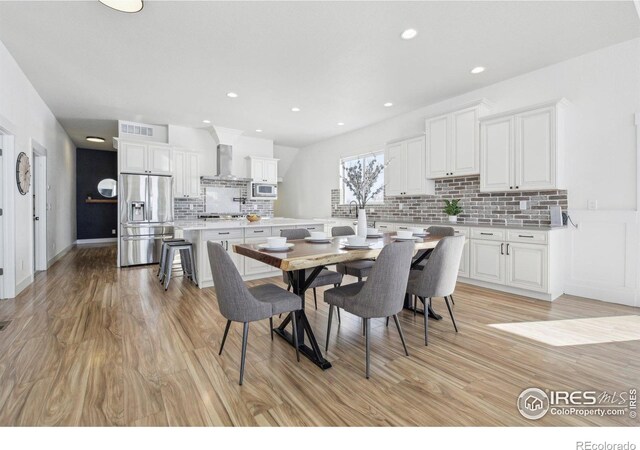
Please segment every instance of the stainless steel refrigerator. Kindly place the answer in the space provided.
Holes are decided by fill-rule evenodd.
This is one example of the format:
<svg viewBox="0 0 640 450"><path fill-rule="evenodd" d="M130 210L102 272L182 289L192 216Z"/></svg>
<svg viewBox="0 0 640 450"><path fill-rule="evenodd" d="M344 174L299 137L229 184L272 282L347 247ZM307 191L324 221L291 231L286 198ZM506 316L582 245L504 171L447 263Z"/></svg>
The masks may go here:
<svg viewBox="0 0 640 450"><path fill-rule="evenodd" d="M121 229L120 240L120 266L126 266L155 263L159 262L163 238L173 237L173 201L172 176L165 176L130 174L123 173L120 177L120 191L119 196Z"/></svg>

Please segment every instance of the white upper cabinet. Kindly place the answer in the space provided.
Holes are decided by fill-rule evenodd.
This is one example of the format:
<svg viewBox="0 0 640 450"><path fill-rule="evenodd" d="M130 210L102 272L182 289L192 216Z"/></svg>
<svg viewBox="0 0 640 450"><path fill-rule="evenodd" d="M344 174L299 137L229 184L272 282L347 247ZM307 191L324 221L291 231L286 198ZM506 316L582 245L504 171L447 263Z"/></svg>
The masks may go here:
<svg viewBox="0 0 640 450"><path fill-rule="evenodd" d="M174 171L174 196L183 198L200 197L199 157L198 153L182 150L174 150L174 161L173 165Z"/></svg>
<svg viewBox="0 0 640 450"><path fill-rule="evenodd" d="M481 118L480 123L480 189L485 192L496 191L559 189L563 187L564 113L567 103L564 99L558 101Z"/></svg>
<svg viewBox="0 0 640 450"><path fill-rule="evenodd" d="M509 190L509 186L513 186L513 175L512 166L514 133L513 132L513 118L509 117L502 117L482 122L481 142L480 183L482 191L500 191Z"/></svg>
<svg viewBox="0 0 640 450"><path fill-rule="evenodd" d="M277 169L278 159L258 157L249 156L251 157L247 157L248 161L249 178L250 178L256 183L277 184L278 173Z"/></svg>
<svg viewBox="0 0 640 450"><path fill-rule="evenodd" d="M424 174L425 143L423 135L388 144L385 149L385 163L388 163L385 169L385 196L413 195L434 194L434 187L433 183L426 180Z"/></svg>
<svg viewBox="0 0 640 450"><path fill-rule="evenodd" d="M118 147L118 155L120 172L163 175L172 175L172 151L171 147L167 145L132 142L119 142Z"/></svg>
<svg viewBox="0 0 640 450"><path fill-rule="evenodd" d="M479 118L490 110L485 100L474 103L463 108L438 117L430 118L425 121L426 143L426 178L436 178L471 175L479 173L479 147L478 143L479 133Z"/></svg>

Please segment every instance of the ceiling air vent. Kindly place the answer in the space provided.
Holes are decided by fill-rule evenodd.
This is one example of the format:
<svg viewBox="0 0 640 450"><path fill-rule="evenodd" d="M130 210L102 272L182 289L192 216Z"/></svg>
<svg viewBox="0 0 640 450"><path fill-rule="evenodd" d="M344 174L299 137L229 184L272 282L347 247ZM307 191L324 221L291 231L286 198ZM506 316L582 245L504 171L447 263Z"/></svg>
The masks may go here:
<svg viewBox="0 0 640 450"><path fill-rule="evenodd" d="M127 123L120 123L120 133L125 134L142 136L153 137L153 128L144 126Z"/></svg>

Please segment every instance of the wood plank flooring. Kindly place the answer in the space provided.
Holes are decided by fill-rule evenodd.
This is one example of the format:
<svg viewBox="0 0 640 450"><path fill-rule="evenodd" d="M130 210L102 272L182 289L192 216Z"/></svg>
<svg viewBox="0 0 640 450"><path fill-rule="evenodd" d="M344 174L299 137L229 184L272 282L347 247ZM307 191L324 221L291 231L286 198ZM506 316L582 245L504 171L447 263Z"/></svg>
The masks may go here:
<svg viewBox="0 0 640 450"><path fill-rule="evenodd" d="M341 326L334 325L328 356L334 367L324 372L304 358L297 364L293 349L278 338L270 341L267 321L251 324L244 386L238 386L241 326L233 325L222 357L217 354L225 323L218 311L214 288L200 290L181 278L173 278L168 293L162 289L155 276L156 267L115 269L115 247L76 247L46 272L37 274L35 282L15 299L0 301L0 321L12 321L0 334L0 425L155 426L362 426L637 425L638 421L623 417L547 416L535 423L522 418L516 410L516 398L524 388L622 390L640 386L640 341L556 347L492 328L488 324L639 314L639 309L567 296L550 303L460 284L455 295L455 314L461 332L455 333L442 299L434 299L434 307L446 317L442 322L430 321L430 345L424 347L422 318L404 310L400 315L411 357L405 357L395 328L375 319L372 325L372 379L364 379L364 349L360 320L343 312ZM324 344L328 311L319 289L319 311L314 310L311 295L307 302L307 315L319 341ZM281 277L251 283L281 282Z"/></svg>

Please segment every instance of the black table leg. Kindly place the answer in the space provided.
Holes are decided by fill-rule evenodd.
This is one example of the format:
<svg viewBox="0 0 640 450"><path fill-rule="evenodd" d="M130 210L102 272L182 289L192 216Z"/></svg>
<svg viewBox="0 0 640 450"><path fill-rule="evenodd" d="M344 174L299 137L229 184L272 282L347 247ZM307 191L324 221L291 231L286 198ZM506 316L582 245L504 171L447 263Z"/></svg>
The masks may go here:
<svg viewBox="0 0 640 450"><path fill-rule="evenodd" d="M298 339L298 349L300 353L309 359L321 369L325 370L331 367L331 363L324 358L307 318L304 310L305 304L305 293L310 284L323 268L318 266L306 280L306 270L299 270L288 273L291 281L293 292L302 298L302 310L291 313L286 317L279 327L275 329L275 333L279 335L293 346L293 337L285 328L291 320L296 320ZM305 344L305 334L309 341L310 347Z"/></svg>

